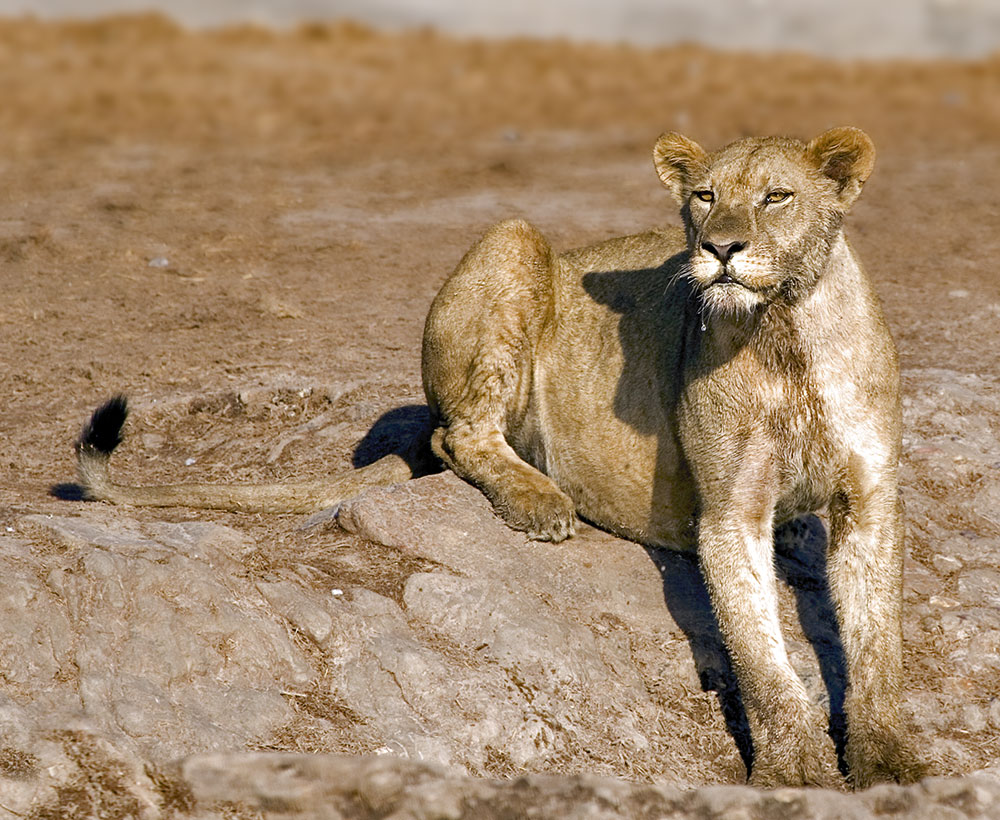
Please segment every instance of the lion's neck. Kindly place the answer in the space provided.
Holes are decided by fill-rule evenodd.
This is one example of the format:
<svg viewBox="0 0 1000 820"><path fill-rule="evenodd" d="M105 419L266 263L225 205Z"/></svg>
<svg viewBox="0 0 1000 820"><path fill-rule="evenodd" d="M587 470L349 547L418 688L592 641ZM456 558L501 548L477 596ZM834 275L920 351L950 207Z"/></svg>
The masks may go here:
<svg viewBox="0 0 1000 820"><path fill-rule="evenodd" d="M858 292L860 271L842 233L838 232L823 266L809 287L781 297L752 313L739 316L715 316L709 322L702 319L694 334L699 337L697 348L703 366L713 367L748 356L771 374L782 373L797 379L803 376L811 357L810 353L817 339L834 341L848 331L858 313L866 310L864 294Z"/></svg>

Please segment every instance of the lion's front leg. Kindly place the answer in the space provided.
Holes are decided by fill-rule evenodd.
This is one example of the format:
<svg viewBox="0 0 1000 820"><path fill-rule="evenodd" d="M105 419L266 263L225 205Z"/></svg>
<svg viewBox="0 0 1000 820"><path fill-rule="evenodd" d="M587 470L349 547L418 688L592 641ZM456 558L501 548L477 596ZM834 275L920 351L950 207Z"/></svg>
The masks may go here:
<svg viewBox="0 0 1000 820"><path fill-rule="evenodd" d="M848 724L846 756L851 782L860 789L881 781L913 782L924 771L913 753L899 713L902 684L902 637L901 614L903 553L901 504L894 482L885 481L881 485L865 486L864 475L856 469L848 486L830 506L830 554L828 562L831 589L838 612L849 677L845 706Z"/></svg>
<svg viewBox="0 0 1000 820"><path fill-rule="evenodd" d="M718 513L703 512L699 525L699 559L722 634L735 667L751 731L754 753L751 783L766 787L790 785L832 785L837 779L832 742L825 733L826 720L822 712L809 699L803 685L789 662L780 628L773 556L773 538L770 515L737 517L720 509Z"/></svg>
<svg viewBox="0 0 1000 820"><path fill-rule="evenodd" d="M432 448L445 464L458 475L480 488L493 505L496 511L511 528L523 531L532 539L559 542L575 534L575 503L548 477L521 459L510 446L499 429L483 424L476 426L458 422L449 427L438 428L432 436Z"/></svg>

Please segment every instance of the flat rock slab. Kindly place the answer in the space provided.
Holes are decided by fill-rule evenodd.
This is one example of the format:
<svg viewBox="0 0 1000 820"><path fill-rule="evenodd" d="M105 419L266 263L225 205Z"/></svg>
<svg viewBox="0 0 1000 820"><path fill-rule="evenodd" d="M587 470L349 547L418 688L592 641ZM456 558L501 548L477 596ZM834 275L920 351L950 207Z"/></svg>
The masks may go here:
<svg viewBox="0 0 1000 820"><path fill-rule="evenodd" d="M650 628L661 628L669 622L663 613L663 581L657 566L644 548L581 523L578 536L558 544L532 541L503 524L481 493L449 471L385 488L373 489L341 505L337 520L344 528L382 544L408 550L465 576L492 579L545 594L563 606L597 616L606 613L627 619L649 619Z"/></svg>
<svg viewBox="0 0 1000 820"><path fill-rule="evenodd" d="M783 789L767 792L743 786L717 786L694 789L633 783L590 775L560 777L531 775L505 781L460 777L436 767L390 758L351 758L326 755L201 755L178 762L177 777L206 818L216 806L266 812L272 818L322 817L331 820L359 820L377 817L476 820L487 818L528 817L539 819L596 818L603 820L717 820L867 820L871 818L909 820L996 818L1000 802L1000 769L987 770L961 779L931 778L910 787L881 786L856 794L817 789Z"/></svg>

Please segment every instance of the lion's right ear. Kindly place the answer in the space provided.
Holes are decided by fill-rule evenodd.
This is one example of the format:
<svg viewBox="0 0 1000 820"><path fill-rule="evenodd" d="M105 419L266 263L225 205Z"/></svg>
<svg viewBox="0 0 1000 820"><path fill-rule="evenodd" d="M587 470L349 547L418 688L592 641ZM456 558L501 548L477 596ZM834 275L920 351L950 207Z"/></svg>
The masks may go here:
<svg viewBox="0 0 1000 820"><path fill-rule="evenodd" d="M703 166L707 155L703 148L695 142L676 132L666 132L659 137L654 147L653 154L655 168L662 182L678 201L682 203L683 191L685 182L696 168Z"/></svg>
<svg viewBox="0 0 1000 820"><path fill-rule="evenodd" d="M852 127L839 127L831 129L816 137L808 144L806 151L821 172L837 184L839 197L844 208L848 208L859 195L864 184L872 172L875 161L875 149L871 139L862 130Z"/></svg>

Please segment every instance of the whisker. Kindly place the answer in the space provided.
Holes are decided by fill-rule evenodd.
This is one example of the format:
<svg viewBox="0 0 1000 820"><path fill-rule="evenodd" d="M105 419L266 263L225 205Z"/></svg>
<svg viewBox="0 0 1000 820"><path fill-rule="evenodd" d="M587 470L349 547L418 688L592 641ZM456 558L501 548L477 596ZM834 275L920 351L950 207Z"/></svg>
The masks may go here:
<svg viewBox="0 0 1000 820"><path fill-rule="evenodd" d="M666 284L665 293L677 285L681 281L685 279L692 282L696 281L693 276L693 272L691 266L690 261L684 261L669 278Z"/></svg>

